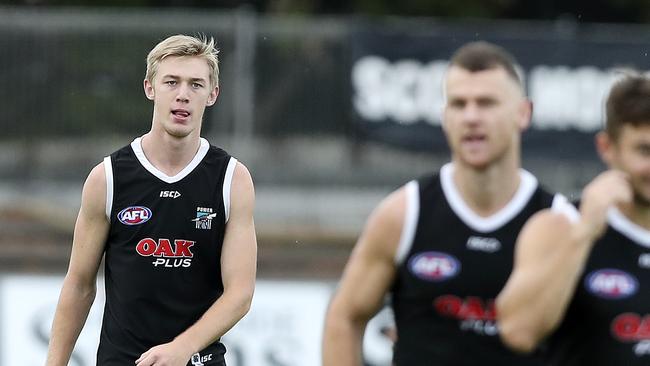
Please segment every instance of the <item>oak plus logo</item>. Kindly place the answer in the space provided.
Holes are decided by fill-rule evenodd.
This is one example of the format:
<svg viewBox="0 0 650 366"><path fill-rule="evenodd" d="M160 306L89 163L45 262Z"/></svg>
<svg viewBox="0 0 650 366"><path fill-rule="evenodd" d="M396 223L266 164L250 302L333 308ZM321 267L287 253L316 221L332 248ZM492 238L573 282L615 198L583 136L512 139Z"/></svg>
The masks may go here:
<svg viewBox="0 0 650 366"><path fill-rule="evenodd" d="M118 213L117 218L122 224L130 226L142 224L148 221L152 216L152 212L149 208L142 206L132 206L125 208Z"/></svg>
<svg viewBox="0 0 650 366"><path fill-rule="evenodd" d="M438 314L443 317L457 319L461 330L475 333L479 335L490 336L495 336L498 332L498 328L496 320L496 312L494 299L489 299L485 300L479 297L472 296L464 297L449 294L440 296L435 299L433 303L435 309Z"/></svg>
<svg viewBox="0 0 650 366"><path fill-rule="evenodd" d="M618 341L628 343L626 342L636 343L633 350L636 356L650 356L650 314L643 315L635 313L625 313L617 316L611 323L611 332Z"/></svg>
<svg viewBox="0 0 650 366"><path fill-rule="evenodd" d="M135 248L137 253L143 257L151 257L155 258L152 264L155 267L177 268L182 267L186 268L191 266L193 255L191 248L196 242L182 239L173 240L162 238L157 240L150 238L146 238L139 241Z"/></svg>

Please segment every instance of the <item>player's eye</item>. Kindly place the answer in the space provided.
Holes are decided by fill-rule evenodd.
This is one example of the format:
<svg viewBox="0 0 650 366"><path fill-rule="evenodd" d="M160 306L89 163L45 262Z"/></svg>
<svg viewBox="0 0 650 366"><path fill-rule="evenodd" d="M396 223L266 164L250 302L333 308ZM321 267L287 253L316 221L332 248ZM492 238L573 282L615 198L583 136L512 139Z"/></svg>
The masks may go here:
<svg viewBox="0 0 650 366"><path fill-rule="evenodd" d="M650 156L650 145L643 144L638 146L636 150L641 154L645 156Z"/></svg>
<svg viewBox="0 0 650 366"><path fill-rule="evenodd" d="M465 104L466 104L464 100L458 99L453 99L449 101L449 106L455 109L460 109L464 108Z"/></svg>
<svg viewBox="0 0 650 366"><path fill-rule="evenodd" d="M496 100L492 98L480 98L477 102L478 105L482 107L491 107L497 104Z"/></svg>

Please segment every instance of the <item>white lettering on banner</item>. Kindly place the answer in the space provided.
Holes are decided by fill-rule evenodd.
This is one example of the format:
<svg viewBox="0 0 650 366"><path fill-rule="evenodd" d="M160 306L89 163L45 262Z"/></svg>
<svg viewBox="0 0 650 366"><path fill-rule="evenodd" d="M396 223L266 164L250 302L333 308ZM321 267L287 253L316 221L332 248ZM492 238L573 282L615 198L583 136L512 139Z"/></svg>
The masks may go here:
<svg viewBox="0 0 650 366"><path fill-rule="evenodd" d="M256 285L256 292L250 312L231 330L222 339L227 348L226 358L228 366L320 366L320 348L325 312L335 284L324 282L292 281L269 281L259 280ZM59 276L0 276L0 362L0 366L27 365L44 365L51 323L63 278ZM97 286L97 297L76 346L70 366L94 366L101 327L102 309L104 305L103 282L101 277ZM377 341L376 337L370 337L366 346L372 349L391 348ZM383 363L378 360L368 361L371 366L390 366L390 354L385 352ZM209 362L211 354L201 354L191 360L197 364ZM375 359L379 355L373 352ZM369 325L371 334L373 328Z"/></svg>
<svg viewBox="0 0 650 366"><path fill-rule="evenodd" d="M593 67L580 67L576 69L571 69L562 66L558 67L538 66L531 70L529 78L529 95L534 104L533 126L538 129L546 130L550 129L563 130L574 128L581 131L588 132L600 129L603 119L603 104L609 88L618 76L613 71L603 71Z"/></svg>
<svg viewBox="0 0 650 366"><path fill-rule="evenodd" d="M423 119L432 124L439 124L443 103L443 98L441 85L447 65L447 61L435 61L424 65L415 60L403 60L392 64L383 58L375 56L368 56L357 61L352 70L352 81L355 93L353 102L355 109L362 117L372 121L379 121L389 118L401 124L408 125Z"/></svg>
<svg viewBox="0 0 650 366"><path fill-rule="evenodd" d="M394 320L394 314L391 308L385 306L378 314L370 320L366 327L363 342L363 346L364 364L371 366L387 366L391 365L393 344L397 336L397 331Z"/></svg>
<svg viewBox="0 0 650 366"><path fill-rule="evenodd" d="M412 59L399 60L392 62L380 56L372 55L363 57L356 61L352 68L353 104L355 111L363 118L374 123L388 119L400 125L408 125L421 121L434 126L441 125L441 115L444 105L443 82L448 62L444 60L436 60L426 63ZM527 75L523 75L528 82L529 95L534 104L533 128L540 130L565 130L571 128L586 132L591 132L600 129L603 118L603 102L609 88L619 76L614 70L604 70L589 66L575 67L539 65L532 68Z"/></svg>
<svg viewBox="0 0 650 366"><path fill-rule="evenodd" d="M266 281L258 281L250 312L232 329L222 339L229 350L226 354L227 365L240 366L266 365L289 366L318 365L320 361L320 341L323 328L325 312L332 288L329 284L317 283Z"/></svg>
<svg viewBox="0 0 650 366"><path fill-rule="evenodd" d="M50 333L50 329L57 301L64 277L44 276L7 276L0 278L0 332L0 366L25 365L44 365ZM89 366L95 364L97 347L99 339L104 298L103 285L98 282L96 299L91 309L87 319L86 325L80 335L70 361L70 366Z"/></svg>

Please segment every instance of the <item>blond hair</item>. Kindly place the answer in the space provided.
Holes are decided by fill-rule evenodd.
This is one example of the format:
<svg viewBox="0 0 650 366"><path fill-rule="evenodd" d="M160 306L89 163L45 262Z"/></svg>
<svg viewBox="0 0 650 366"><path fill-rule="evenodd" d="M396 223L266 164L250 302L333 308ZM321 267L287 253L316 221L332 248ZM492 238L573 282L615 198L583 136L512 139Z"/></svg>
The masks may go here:
<svg viewBox="0 0 650 366"><path fill-rule="evenodd" d="M159 63L168 56L194 56L202 58L207 62L210 69L210 84L211 88L219 86L219 78L218 55L219 51L216 47L216 44L213 37L208 38L204 35L197 36L175 35L167 38L156 45L149 53L147 57L147 62L146 79L153 83L153 80L158 70Z"/></svg>

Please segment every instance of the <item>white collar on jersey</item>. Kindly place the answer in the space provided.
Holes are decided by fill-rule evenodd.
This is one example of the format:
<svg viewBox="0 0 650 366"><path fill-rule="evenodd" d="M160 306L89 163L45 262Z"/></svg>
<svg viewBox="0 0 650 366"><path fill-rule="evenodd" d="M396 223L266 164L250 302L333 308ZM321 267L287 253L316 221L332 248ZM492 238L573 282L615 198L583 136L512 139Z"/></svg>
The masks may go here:
<svg viewBox="0 0 650 366"><path fill-rule="evenodd" d="M130 144L137 158L144 168L158 178L167 183L174 183L179 181L185 177L195 169L206 155L209 149L209 143L205 138L200 138L200 146L196 154L187 166L174 176L169 176L156 168L146 157L142 149L141 141L142 137L138 137Z"/></svg>
<svg viewBox="0 0 650 366"><path fill-rule="evenodd" d="M520 184L515 194L508 204L500 210L493 214L487 217L482 217L477 214L464 202L453 181L453 171L454 167L453 163L446 163L440 170L440 175L443 193L451 208L462 221L472 229L482 233L493 231L499 228L514 218L525 206L537 188L538 182L536 178L530 173L523 169L519 169L520 179Z"/></svg>
<svg viewBox="0 0 650 366"><path fill-rule="evenodd" d="M610 226L631 240L642 246L650 248L650 231L642 227L631 221L616 208L614 206L607 211L607 219Z"/></svg>

